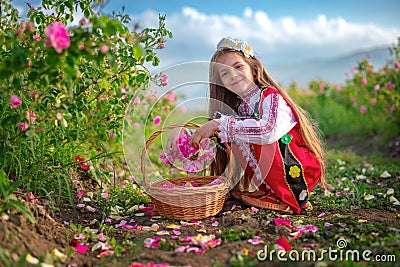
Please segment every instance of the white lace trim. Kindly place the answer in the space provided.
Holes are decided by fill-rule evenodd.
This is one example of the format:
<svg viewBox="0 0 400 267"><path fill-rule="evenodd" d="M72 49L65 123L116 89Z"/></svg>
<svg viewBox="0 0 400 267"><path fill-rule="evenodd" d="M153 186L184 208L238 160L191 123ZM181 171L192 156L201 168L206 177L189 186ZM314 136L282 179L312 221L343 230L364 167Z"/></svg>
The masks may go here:
<svg viewBox="0 0 400 267"><path fill-rule="evenodd" d="M243 157L248 163L254 172L256 181L254 181L258 188L261 184L265 184L267 190L272 190L269 185L265 182L265 180L262 176L262 174L257 161L254 156L251 150L252 145L238 140L236 143L238 144Z"/></svg>

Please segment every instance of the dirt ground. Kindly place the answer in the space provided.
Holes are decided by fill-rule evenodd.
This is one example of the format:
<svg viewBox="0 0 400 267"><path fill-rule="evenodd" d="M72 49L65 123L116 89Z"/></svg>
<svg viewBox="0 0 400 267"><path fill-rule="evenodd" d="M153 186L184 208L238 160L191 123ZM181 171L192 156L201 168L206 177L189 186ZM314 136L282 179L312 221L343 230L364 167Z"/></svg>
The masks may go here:
<svg viewBox="0 0 400 267"><path fill-rule="evenodd" d="M214 234L217 238L221 238L221 232L225 229L231 229L242 231L246 228L260 237L263 243L251 245L246 238L230 242L222 240L221 244L213 248L206 250L204 254L175 252L172 247L167 247L155 249L143 247L144 239L157 237L154 231L146 231L138 229L115 228L111 226L100 230L107 232L108 237L114 239L114 247L118 245L122 247L119 253L103 258L99 256L99 252L91 249L97 241L89 237L86 241L90 250L81 255L72 249L72 242L81 231L72 231L71 224L78 225L92 229L98 229L103 218L102 212L91 212L85 209L77 209L76 204L72 204L67 201L58 203L55 209L46 199L40 199L41 209L30 203L25 202L36 216L34 225L28 222L27 217L15 211L9 215L2 214L0 220L0 248L4 251L10 251L12 260L16 262L28 253L34 257L44 259L56 248L68 256L66 260L53 264L57 266L130 266L133 262L148 263L167 263L171 266L231 266L231 260L242 252L254 256L260 250L264 249L265 245L274 244L277 236L288 235L289 228L274 225L274 218L286 216L281 213L272 211L256 212L252 211L250 207L228 197L221 212L214 217L205 219L201 223L179 228L182 236L195 236L201 233L205 235ZM390 226L398 226L397 211L371 208L367 209L328 210L311 199L314 209L310 211L304 211L299 215L289 215L292 221L305 219L310 222L321 220L319 215L324 214L323 221L328 222L340 216L348 216L357 221L363 220L369 223ZM155 222L161 230L172 224L180 226L181 222L162 218L154 219L147 212L141 217L133 217L135 224L151 227ZM400 158L400 138L390 143L391 156ZM89 179L85 184L87 191L95 192L98 185ZM297 264L292 262L292 266L305 266L304 261ZM17 196L22 200L28 197L22 193ZM268 262L269 267L280 264ZM258 262L258 266L265 266L265 262ZM100 211L101 207L92 206ZM168 240L169 237L157 236Z"/></svg>
<svg viewBox="0 0 400 267"><path fill-rule="evenodd" d="M218 234L223 229L229 229L242 230L246 227L261 237L264 243L250 246L246 239L233 242L222 241L221 245L208 250L202 255L194 253L181 253L166 249L159 249L143 248L143 240L147 237L154 237L155 233L136 229L130 229L118 228L108 233L116 239L118 244L125 244L124 251L116 257L98 258L98 252L89 251L83 255L73 252L61 266L105 266L130 266L132 262L150 263L168 263L172 266L214 266L218 263L222 266L230 266L230 259L245 248L250 255L254 255L268 243L273 243L277 236L287 234L288 228L280 226L276 226L273 222L273 218L283 214L272 212L268 215L252 212L249 207L229 198L226 202L222 211L214 217L203 220L201 226L197 225L179 228L183 236L190 236L197 235L201 231ZM68 254L64 248L68 249L75 234L69 226L65 225L64 220L77 225L95 220L101 221L101 214L87 211L83 212L74 210L70 204L64 202L55 213L48 205L38 209L33 209L37 215L35 223L31 225L22 214L9 214L8 218L2 217L0 223L0 246L4 249L14 251L12 255L14 261L28 253L35 257L42 257L56 248ZM367 220L371 223L377 223L384 222L395 226L398 222L393 212L375 209L359 209L346 212L340 215L350 215L356 220ZM305 216L312 221L313 218L317 219L318 215L324 212L327 219L338 214L333 210L324 210L316 205L313 211L308 211L296 216ZM151 226L154 222L147 213L146 216L134 218L139 225ZM160 219L157 223L161 229L170 224L179 224L179 221ZM96 228L99 223L93 223L89 228ZM217 220L219 227L214 227Z"/></svg>

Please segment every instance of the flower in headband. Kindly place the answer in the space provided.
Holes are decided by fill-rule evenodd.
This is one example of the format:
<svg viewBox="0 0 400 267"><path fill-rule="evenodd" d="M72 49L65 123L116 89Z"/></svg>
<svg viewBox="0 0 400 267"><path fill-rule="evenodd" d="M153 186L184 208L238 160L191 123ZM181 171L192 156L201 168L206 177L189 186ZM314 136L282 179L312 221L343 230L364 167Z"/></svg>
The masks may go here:
<svg viewBox="0 0 400 267"><path fill-rule="evenodd" d="M236 38L229 37L225 37L218 43L217 48L218 50L224 48L229 48L234 49L234 50L243 52L243 53L246 58L255 56L254 55L254 53L252 49L248 44L247 42Z"/></svg>

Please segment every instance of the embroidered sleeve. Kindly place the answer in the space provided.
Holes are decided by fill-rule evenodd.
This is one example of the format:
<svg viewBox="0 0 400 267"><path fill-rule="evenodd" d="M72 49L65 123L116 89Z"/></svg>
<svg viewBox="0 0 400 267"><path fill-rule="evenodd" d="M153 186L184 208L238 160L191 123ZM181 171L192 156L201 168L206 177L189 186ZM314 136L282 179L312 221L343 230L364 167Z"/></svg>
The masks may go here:
<svg viewBox="0 0 400 267"><path fill-rule="evenodd" d="M243 119L225 115L221 116L221 123L219 127L221 139L227 142L245 141L251 143L260 144L273 143L290 130L296 123L294 115L284 99L278 93L274 93L267 96L263 101L260 106L263 109L259 111L262 115L260 119L249 118Z"/></svg>

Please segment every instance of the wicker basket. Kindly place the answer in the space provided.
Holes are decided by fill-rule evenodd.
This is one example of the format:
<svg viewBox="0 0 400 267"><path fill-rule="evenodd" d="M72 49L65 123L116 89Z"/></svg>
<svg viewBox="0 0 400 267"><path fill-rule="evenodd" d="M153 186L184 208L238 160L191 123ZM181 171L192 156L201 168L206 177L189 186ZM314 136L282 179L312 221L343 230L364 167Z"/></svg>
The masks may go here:
<svg viewBox="0 0 400 267"><path fill-rule="evenodd" d="M151 198L155 208L159 214L171 219L182 220L203 219L217 214L222 210L230 184L228 178L221 176L194 176L166 179L149 183L146 174L145 161L146 153L152 141L160 134L168 130L179 127L199 127L199 125L194 123L187 123L180 125L171 125L156 132L146 141L146 145L142 152L141 159L141 169L143 176L144 185L146 192ZM168 188L161 187L166 184L173 184L178 186L186 184L187 182L196 183L200 186L198 187ZM214 181L217 177L223 181L221 184L210 186L202 186Z"/></svg>

